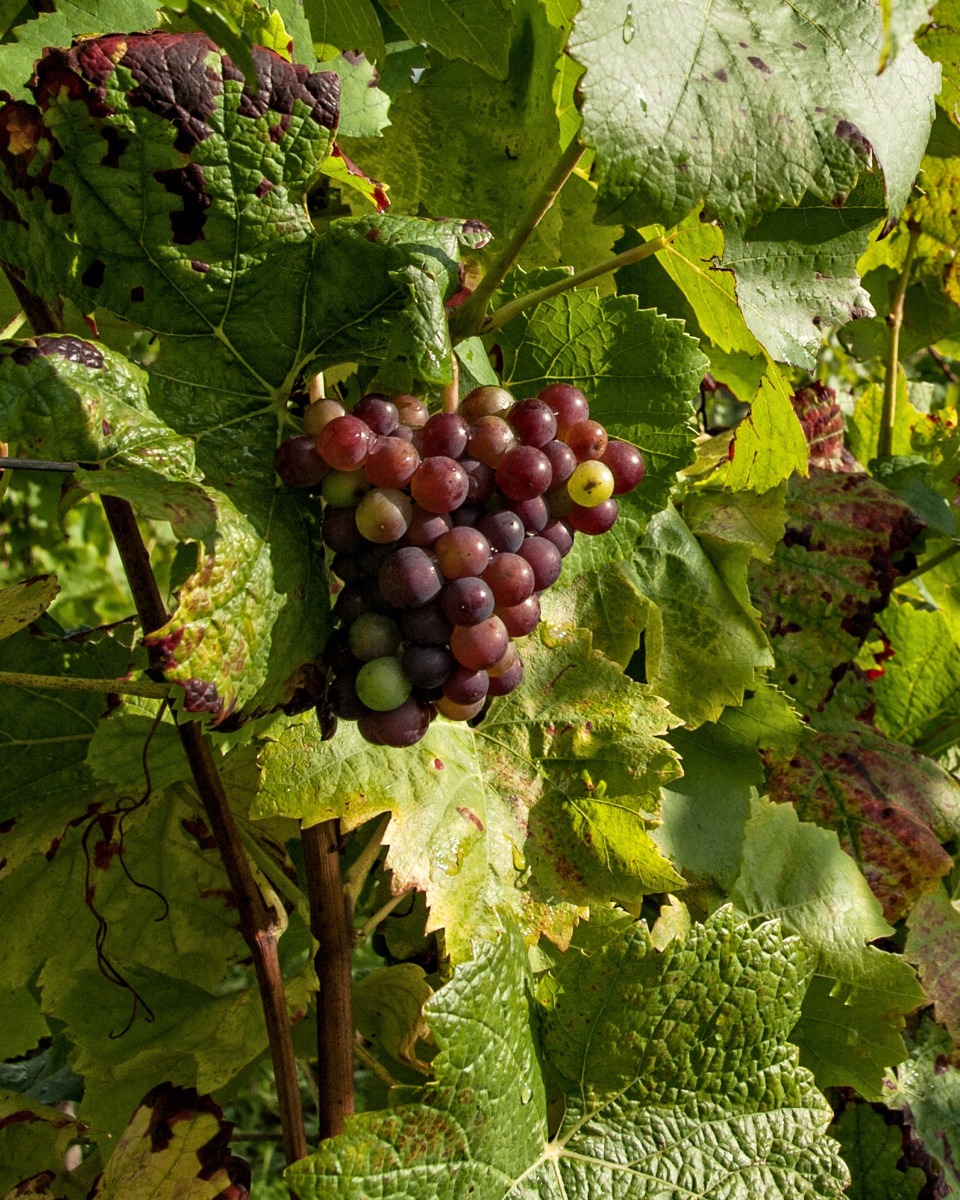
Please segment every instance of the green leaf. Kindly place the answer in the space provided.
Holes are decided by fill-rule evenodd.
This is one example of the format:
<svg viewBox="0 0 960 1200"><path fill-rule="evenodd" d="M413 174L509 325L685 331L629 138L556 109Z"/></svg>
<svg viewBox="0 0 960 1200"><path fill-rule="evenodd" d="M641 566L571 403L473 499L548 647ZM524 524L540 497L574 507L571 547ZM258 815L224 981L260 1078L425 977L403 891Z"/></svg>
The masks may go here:
<svg viewBox="0 0 960 1200"><path fill-rule="evenodd" d="M583 138L597 153L600 211L608 218L642 225L656 220L670 226L703 202L709 216L735 217L751 225L764 210L799 204L806 191L828 203L851 192L864 171L876 161L883 173L889 213L897 215L907 199L928 137L940 72L912 45L906 46L881 76L876 73L884 41L879 5L863 0L842 8L820 3L813 10L785 9L773 0L711 4L690 0L672 8L668 22L656 0L642 0L626 10L617 0L598 0L582 10L575 23L569 51L587 69L583 81Z"/></svg>
<svg viewBox="0 0 960 1200"><path fill-rule="evenodd" d="M318 69L334 71L340 79L340 115L337 134L342 137L364 138L377 137L389 123L387 114L390 107L390 97L377 86L379 77L372 61L340 55L336 58L319 64Z"/></svg>
<svg viewBox="0 0 960 1200"><path fill-rule="evenodd" d="M502 937L495 947L483 947L427 1005L426 1016L441 1052L433 1062L437 1078L420 1102L349 1118L343 1136L325 1143L320 1152L288 1169L287 1178L304 1200L371 1195L397 1200L425 1187L440 1200L471 1194L479 1200L613 1195L638 1200L696 1189L698 1196L819 1198L839 1196L847 1175L832 1143L821 1135L832 1114L785 1042L808 976L800 948L771 924L754 933L725 911L657 954L644 926L606 923L562 961L557 975L558 997L544 1015L543 1048L567 1097L561 1126L550 1139L546 1094L527 1008L525 952L518 938Z"/></svg>
<svg viewBox="0 0 960 1200"><path fill-rule="evenodd" d="M309 22L314 42L324 45L333 46L344 51L358 51L364 54L368 60L382 64L385 56L384 36L376 13L370 0L304 0L304 13Z"/></svg>
<svg viewBox="0 0 960 1200"><path fill-rule="evenodd" d="M476 728L438 718L418 746L402 753L365 743L354 726L343 723L334 741L324 742L311 715L268 739L262 753L264 781L252 814L301 817L308 824L337 816L351 829L385 810L394 813L385 837L396 890L414 885L427 893L430 929L445 928L445 945L456 961L469 953L471 937L492 935L501 925L500 911L513 912L531 941L541 933L564 945L582 905L593 899L637 899L645 893L673 889L681 880L653 843L648 830L658 814L659 786L676 775L676 757L658 737L669 725L664 704L595 651L585 630L540 630L524 647L525 681L512 695L496 701Z"/></svg>
<svg viewBox="0 0 960 1200"><path fill-rule="evenodd" d="M569 381L584 390L590 402L592 417L605 425L613 435L635 443L645 455L646 474L634 497L637 508L648 518L665 507L677 471L693 461L692 401L707 363L678 321L665 319L651 310L640 310L633 296L600 296L596 291L580 290L559 295L516 317L496 335L504 356L503 383L519 394L532 394L553 380Z"/></svg>
<svg viewBox="0 0 960 1200"><path fill-rule="evenodd" d="M895 1084L887 1092L884 1098L886 1103L902 1112L905 1124L941 1169L938 1182L948 1196L960 1187L960 1171L957 1164L960 1159L960 1070L954 1065L955 1047L949 1035L931 1020L923 1020L912 1042L909 1059L897 1068Z"/></svg>
<svg viewBox="0 0 960 1200"><path fill-rule="evenodd" d="M636 575L626 562L609 562L597 570L575 575L569 569L555 586L540 594L542 619L551 631L551 636L564 629L574 630L578 628L590 630L594 649L625 668L640 644L642 632L648 619L649 602L637 585Z"/></svg>
<svg viewBox="0 0 960 1200"><path fill-rule="evenodd" d="M905 957L917 966L929 1002L933 1003L937 1020L946 1027L955 1043L960 1042L960 913L956 902L952 902L944 890L940 889L921 898L907 919L908 934L904 950Z"/></svg>
<svg viewBox="0 0 960 1200"><path fill-rule="evenodd" d="M960 3L956 0L940 0L934 7L932 25L922 32L919 43L925 54L943 67L942 88L938 98L938 104L956 123L960 91L960 37L957 32L960 27ZM921 0L910 0L910 8Z"/></svg>
<svg viewBox="0 0 960 1200"><path fill-rule="evenodd" d="M737 298L748 327L772 359L809 369L814 367L825 330L874 313L869 297L861 286L856 264L867 245L869 233L884 216L882 198L876 196L877 188L860 187L842 208L808 197L796 208L783 208L762 217L758 223L747 230L731 222L726 227L722 268L735 271Z"/></svg>
<svg viewBox="0 0 960 1200"><path fill-rule="evenodd" d="M90 1200L141 1200L158 1195L175 1194L179 1200L204 1200L215 1195L243 1194L244 1182L249 1180L249 1167L230 1153L229 1139L233 1126L224 1121L222 1110L207 1096L200 1096L193 1088L179 1088L166 1083L152 1089L137 1108L90 1195Z"/></svg>
<svg viewBox="0 0 960 1200"><path fill-rule="evenodd" d="M793 803L800 817L838 831L843 849L855 859L890 921L898 920L912 909L920 896L935 889L940 878L950 870L953 862L940 843L952 841L960 831L960 785L936 762L857 723L845 733L824 733L810 729L791 753L768 755L768 786L774 799Z"/></svg>
<svg viewBox="0 0 960 1200"><path fill-rule="evenodd" d="M897 559L910 548L921 526L911 511L891 492L865 475L838 473L812 468L809 480L792 479L787 488L788 525L770 564L754 561L750 569L751 594L761 613L778 662L772 677L808 715L820 712L857 654L872 625L874 615L885 607L895 580Z"/></svg>
<svg viewBox="0 0 960 1200"><path fill-rule="evenodd" d="M740 910L758 918L779 918L787 931L798 935L817 955L815 973L799 1025L792 1036L801 1045L802 1059L814 1070L819 1086L839 1085L854 1086L867 1098L879 1099L884 1069L906 1056L900 1034L904 1014L923 1002L923 995L908 964L899 956L882 952L868 944L893 932L882 916L880 906L852 859L841 850L836 834L800 820L791 805L754 801L744 837L741 871L730 894Z"/></svg>
<svg viewBox="0 0 960 1200"><path fill-rule="evenodd" d="M733 459L727 473L726 484L733 490L752 490L763 494L798 472L805 475L808 469L808 445L792 405L790 386L775 364L768 361L768 367L751 402L751 411L736 428L732 448Z"/></svg>
<svg viewBox="0 0 960 1200"><path fill-rule="evenodd" d="M849 1103L831 1126L831 1134L839 1141L841 1154L850 1172L852 1182L847 1194L851 1200L915 1200L926 1183L924 1172L913 1166L904 1171L897 1167L902 1154L902 1133L898 1126L886 1123L881 1115L866 1103Z"/></svg>
<svg viewBox="0 0 960 1200"><path fill-rule="evenodd" d="M49 606L60 591L60 587L55 576L38 576L0 590L0 638L6 638L35 621Z"/></svg>
<svg viewBox="0 0 960 1200"><path fill-rule="evenodd" d="M876 457L882 419L884 386L880 383L870 383L858 392L853 412L846 420L846 442L854 457L865 464ZM892 446L892 454L905 456L911 452L911 427L921 417L910 403L905 376L898 372Z"/></svg>
<svg viewBox="0 0 960 1200"><path fill-rule="evenodd" d="M422 968L411 962L403 962L394 965L373 970L355 985L353 995L353 1012L356 1029L373 1046L398 1061L424 1069L425 1065L415 1056L416 1041L428 1033L422 1015L423 1007L433 993Z"/></svg>
<svg viewBox="0 0 960 1200"><path fill-rule="evenodd" d="M71 1143L87 1141L85 1126L59 1110L31 1101L19 1095L0 1092L0 1192L4 1197L28 1194L13 1186L33 1176L45 1173L47 1178L39 1180L41 1184L51 1183L60 1172L65 1152ZM82 1193L79 1188L71 1188L69 1179L61 1176L58 1180L57 1200L80 1200Z"/></svg>
<svg viewBox="0 0 960 1200"><path fill-rule="evenodd" d="M425 42L449 58L462 59L477 66L500 80L507 78L513 19L513 0L392 0L389 7L391 16L414 42Z"/></svg>
<svg viewBox="0 0 960 1200"><path fill-rule="evenodd" d="M715 569L676 510L671 507L652 518L634 556L633 567L639 588L653 604L645 630L646 677L656 692L668 701L673 712L690 728L717 719L727 705L739 705L759 673L773 666L774 661L767 640L753 615L748 614Z"/></svg>
<svg viewBox="0 0 960 1200"><path fill-rule="evenodd" d="M929 536L941 535L952 538L957 534L957 523L952 511L946 500L934 489L934 473L929 464L919 454L905 456L896 455L872 459L869 465L874 476L909 505L927 526Z"/></svg>
<svg viewBox="0 0 960 1200"><path fill-rule="evenodd" d="M938 754L960 742L960 717L956 702L960 680L960 653L943 613L918 608L907 602L889 605L878 621L893 655L883 652L884 662L873 683L876 708L875 721L879 729L895 740L916 746L929 754Z"/></svg>

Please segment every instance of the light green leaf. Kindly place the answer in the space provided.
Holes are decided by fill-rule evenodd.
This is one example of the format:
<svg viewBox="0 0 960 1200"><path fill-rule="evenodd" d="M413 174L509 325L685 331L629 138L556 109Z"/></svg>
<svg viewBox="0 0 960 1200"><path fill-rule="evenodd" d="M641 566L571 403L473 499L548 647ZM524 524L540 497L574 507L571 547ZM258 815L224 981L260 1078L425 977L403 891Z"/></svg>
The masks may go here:
<svg viewBox="0 0 960 1200"><path fill-rule="evenodd" d="M649 619L649 603L637 584L636 576L626 562L609 562L595 570L574 576L568 571L555 586L543 592L540 597L542 618L554 637L559 630L590 629L595 649L625 668L639 645L642 632ZM578 536L578 541L589 540Z"/></svg>
<svg viewBox="0 0 960 1200"><path fill-rule="evenodd" d="M924 31L918 41L925 54L943 67L942 88L938 98L938 104L951 118L955 124L960 122L960 48L960 2L956 0L940 0L934 7L932 25ZM907 0L910 9L920 4L923 0Z"/></svg>
<svg viewBox="0 0 960 1200"><path fill-rule="evenodd" d="M882 419L884 389L882 383L870 383L858 392L853 412L846 420L846 443L854 457L864 464L876 457ZM906 455L911 452L911 427L921 417L909 401L905 376L900 369L898 376L891 454Z"/></svg>
<svg viewBox="0 0 960 1200"><path fill-rule="evenodd" d="M341 55L336 58L318 65L318 70L329 70L335 72L340 80L340 116L337 131L339 137L364 138L378 137L383 129L389 125L388 114L390 99L386 92L377 87L379 76L372 60L354 58Z"/></svg>
<svg viewBox="0 0 960 1200"><path fill-rule="evenodd" d="M288 1169L287 1178L303 1199L379 1197L398 1200L426 1187L439 1200L472 1194L478 1200L558 1200L562 1197L612 1196L640 1200L692 1191L705 1199L747 1200L758 1195L794 1200L839 1196L847 1178L843 1163L823 1131L832 1114L784 1040L798 1009L809 970L798 944L770 924L753 933L726 910L657 953L644 926L604 921L559 964L556 1000L544 1015L543 1050L567 1096L562 1121L552 1140L549 1135L547 1100L527 1005L525 951L516 936L483 948L427 1005L426 1016L441 1052L433 1062L437 1077L420 1102L349 1118L343 1135L324 1144L320 1152Z"/></svg>
<svg viewBox="0 0 960 1200"><path fill-rule="evenodd" d="M894 654L883 662L882 671L873 682L877 726L891 738L915 746L929 754L938 755L960 741L960 710L957 699L960 689L960 652L942 613L918 608L908 602L889 605L878 620Z"/></svg>
<svg viewBox="0 0 960 1200"><path fill-rule="evenodd" d="M828 203L851 192L862 173L876 161L883 173L889 212L897 215L907 199L928 138L940 73L913 45L906 46L881 76L876 73L884 42L881 12L874 0L859 0L841 8L822 0L802 10L767 0L713 3L691 0L672 5L668 21L656 0L640 0L627 9L617 0L596 0L582 10L575 23L569 51L587 70L583 80L584 139L597 153L601 212L609 218L641 225L655 220L670 226L704 201L708 216L734 217L750 224L765 210L799 203L807 191Z"/></svg>
<svg viewBox="0 0 960 1200"><path fill-rule="evenodd" d="M309 22L314 42L322 45L333 46L343 51L360 51L370 60L382 64L385 56L384 36L376 12L370 0L304 0L304 13Z"/></svg>
<svg viewBox="0 0 960 1200"><path fill-rule="evenodd" d="M647 617L645 635L646 677L656 692L668 701L672 710L690 728L717 719L727 705L739 705L759 673L773 666L774 660L766 638L754 616L747 613L715 569L676 510L671 507L651 519L644 537L635 551L633 567L639 588L654 605Z"/></svg>
<svg viewBox="0 0 960 1200"><path fill-rule="evenodd" d="M21 582L0 590L0 638L6 638L35 621L49 606L60 591L60 587L55 576L38 576Z"/></svg>
<svg viewBox="0 0 960 1200"><path fill-rule="evenodd" d="M396 1060L424 1068L415 1052L417 1039L427 1035L427 1028L422 1015L424 1005L434 993L422 968L411 962L403 962L373 970L355 985L353 995L353 1010L356 1029L372 1045Z"/></svg>
<svg viewBox="0 0 960 1200"><path fill-rule="evenodd" d="M751 411L735 429L732 459L725 482L732 491L751 490L763 493L775 487L796 472L807 474L808 445L792 405L790 387L778 368L771 361L751 405Z"/></svg>
<svg viewBox="0 0 960 1200"><path fill-rule="evenodd" d="M923 994L909 965L899 956L882 952L868 944L893 932L856 864L841 849L835 833L800 821L791 805L754 800L744 838L741 871L730 893L739 910L762 919L779 918L787 931L797 934L817 955L815 974L800 1023L792 1036L801 1045L802 1059L813 1068L820 1086L837 1085L855 1086L866 1098L879 1099L884 1069L903 1059L906 1053L899 1034L905 1013L923 1003Z"/></svg>
<svg viewBox="0 0 960 1200"><path fill-rule="evenodd" d="M581 905L593 900L675 889L680 879L653 844L648 829L658 816L659 786L677 774L674 753L658 737L670 723L664 704L592 648L586 631L540 629L521 649L527 674L521 687L495 703L476 728L438 718L418 745L402 752L370 745L345 721L332 742L323 742L313 716L299 720L266 742L262 754L264 777L252 814L295 816L310 824L335 816L349 829L384 811L394 814L384 839L396 889L414 885L427 893L430 929L444 928L446 947L458 961L469 953L471 937L492 935L502 924L501 910L512 912L531 941L541 933L565 945Z"/></svg>

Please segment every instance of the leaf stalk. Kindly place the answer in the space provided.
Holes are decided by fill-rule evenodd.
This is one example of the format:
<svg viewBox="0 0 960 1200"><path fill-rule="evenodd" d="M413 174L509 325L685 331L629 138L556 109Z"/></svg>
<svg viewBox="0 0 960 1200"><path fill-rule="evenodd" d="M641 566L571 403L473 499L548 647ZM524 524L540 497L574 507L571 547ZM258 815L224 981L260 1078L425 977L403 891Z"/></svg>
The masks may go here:
<svg viewBox="0 0 960 1200"><path fill-rule="evenodd" d="M167 699L171 694L171 689L168 685L149 682L123 681L112 679L99 679L65 676L51 676L18 672L1 671L0 684L29 689L75 691L136 696L154 699Z"/></svg>
<svg viewBox="0 0 960 1200"><path fill-rule="evenodd" d="M878 457L889 457L892 453L896 408L896 396L899 373L899 343L904 311L905 296L921 230L919 225L911 223L909 241L903 266L886 320L889 328L889 342L885 374L883 402L877 449Z"/></svg>

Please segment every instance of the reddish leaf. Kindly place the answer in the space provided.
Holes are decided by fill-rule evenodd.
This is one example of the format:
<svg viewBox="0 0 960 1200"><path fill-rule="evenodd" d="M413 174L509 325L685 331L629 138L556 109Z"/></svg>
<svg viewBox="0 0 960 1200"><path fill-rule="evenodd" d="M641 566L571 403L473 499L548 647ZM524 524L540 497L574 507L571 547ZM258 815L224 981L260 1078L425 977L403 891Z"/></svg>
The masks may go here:
<svg viewBox="0 0 960 1200"><path fill-rule="evenodd" d="M864 474L827 471L812 467L809 479L794 478L788 486L786 531L770 562L751 563L750 586L778 661L773 678L807 713L821 712L855 657L872 626L875 614L884 608L896 579L916 564L909 549L923 526L914 513L890 491Z"/></svg>
<svg viewBox="0 0 960 1200"><path fill-rule="evenodd" d="M931 759L862 727L843 734L809 732L791 757L768 757L768 786L772 800L794 803L800 818L837 830L843 849L857 861L890 922L912 910L920 897L934 890L942 876L950 870L953 862L940 843L954 837L960 828L960 789L952 777Z"/></svg>
<svg viewBox="0 0 960 1200"><path fill-rule="evenodd" d="M937 1019L945 1026L956 1043L960 1043L960 913L943 890L939 890L931 895L923 897L908 918L908 935L904 952L907 958L917 966L928 999L933 1002Z"/></svg>
<svg viewBox="0 0 960 1200"><path fill-rule="evenodd" d="M794 410L799 420L809 446L809 461L811 466L834 472L852 473L858 469L856 461L844 445L844 418L836 398L836 392L822 383L816 382L810 386L801 388L791 397Z"/></svg>

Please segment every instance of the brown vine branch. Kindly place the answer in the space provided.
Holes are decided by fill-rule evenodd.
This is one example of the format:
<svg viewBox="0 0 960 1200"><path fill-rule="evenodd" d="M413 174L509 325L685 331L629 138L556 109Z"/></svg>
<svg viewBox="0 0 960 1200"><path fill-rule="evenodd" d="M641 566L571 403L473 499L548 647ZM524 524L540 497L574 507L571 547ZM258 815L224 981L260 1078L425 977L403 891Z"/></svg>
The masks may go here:
<svg viewBox="0 0 960 1200"><path fill-rule="evenodd" d="M355 1108L353 1069L354 1041L352 1006L352 968L353 940L347 898L341 877L339 820L332 819L301 829L313 935L319 944L315 964L319 982L317 1009L318 1043L318 1091L319 1135L322 1140L342 1133L345 1117L353 1113Z"/></svg>
<svg viewBox="0 0 960 1200"><path fill-rule="evenodd" d="M237 906L242 934L250 950L254 964L266 1024L282 1124L284 1153L288 1164L305 1157L308 1151L299 1087L277 948L275 915L265 902L257 886L208 741L197 722L178 723L178 731L202 804L217 844ZM151 633L166 623L167 615L132 508L126 501L103 495L102 501L133 595L143 632Z"/></svg>
<svg viewBox="0 0 960 1200"><path fill-rule="evenodd" d="M889 329L889 342L885 374L883 402L877 449L877 457L884 457L892 454L896 407L896 397L899 374L899 343L904 311L904 302L913 262L921 230L919 226L911 223L908 246L901 272L886 321Z"/></svg>
<svg viewBox="0 0 960 1200"><path fill-rule="evenodd" d="M62 300L55 308L29 290L17 273L10 265L3 263L3 271L21 308L26 315L35 333L39 334L50 333L58 333L63 331Z"/></svg>

